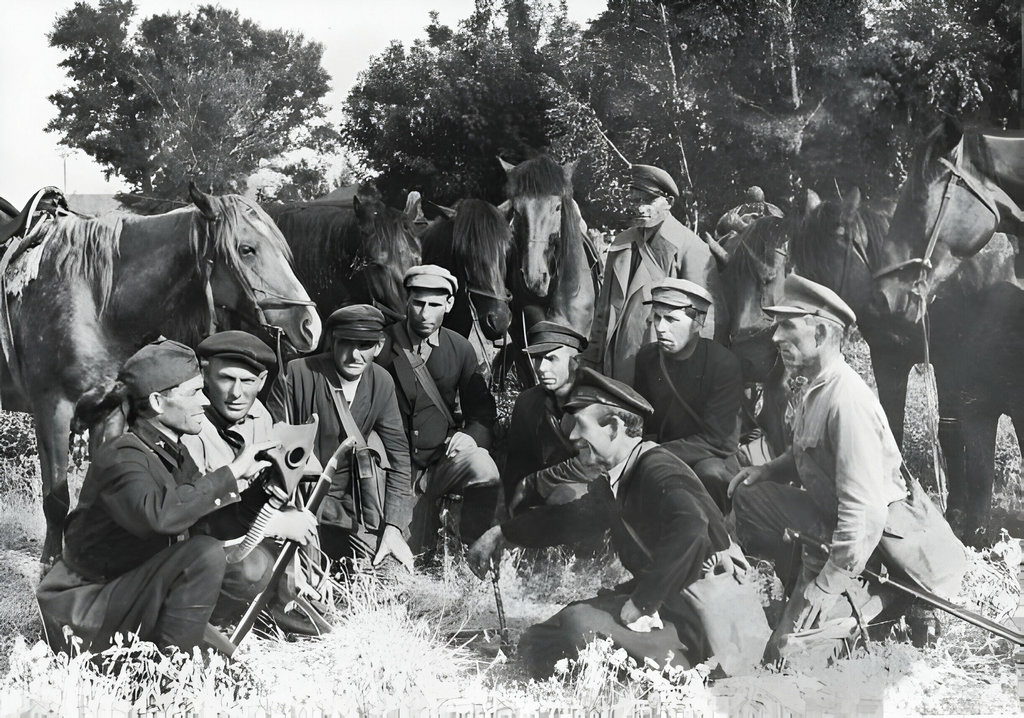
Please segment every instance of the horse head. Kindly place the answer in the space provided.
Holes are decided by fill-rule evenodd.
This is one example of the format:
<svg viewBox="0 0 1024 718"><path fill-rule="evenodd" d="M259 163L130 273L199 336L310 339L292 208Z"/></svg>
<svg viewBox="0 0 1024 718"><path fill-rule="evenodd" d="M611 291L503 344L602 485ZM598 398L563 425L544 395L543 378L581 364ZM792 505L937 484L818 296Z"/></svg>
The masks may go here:
<svg viewBox="0 0 1024 718"><path fill-rule="evenodd" d="M293 272L289 247L280 231L268 215L256 203L237 195L213 196L202 193L192 185L189 193L205 227L205 245L199 253L210 265L208 280L213 303L218 309L239 315L252 324L282 331L291 344L300 352L309 352L317 346L321 333L321 321L308 294Z"/></svg>
<svg viewBox="0 0 1024 718"><path fill-rule="evenodd" d="M388 206L380 198L355 196L352 204L361 243L352 258L351 275L362 272L364 278L369 301L392 318L404 317L406 306L406 295L403 284L404 273L410 268L420 263L420 246L413 230L409 215L402 211Z"/></svg>

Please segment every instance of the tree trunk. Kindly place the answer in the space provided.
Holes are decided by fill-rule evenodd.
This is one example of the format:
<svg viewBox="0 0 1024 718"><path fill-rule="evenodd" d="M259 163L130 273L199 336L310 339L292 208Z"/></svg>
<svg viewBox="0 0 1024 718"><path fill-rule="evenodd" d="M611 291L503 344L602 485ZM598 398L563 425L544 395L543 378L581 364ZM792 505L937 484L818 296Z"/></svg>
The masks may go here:
<svg viewBox="0 0 1024 718"><path fill-rule="evenodd" d="M793 14L793 0L785 0L785 14L783 20L786 33L787 47L787 57L789 65L790 75L791 100L795 110L801 107L801 100L798 83L794 37L795 24Z"/></svg>

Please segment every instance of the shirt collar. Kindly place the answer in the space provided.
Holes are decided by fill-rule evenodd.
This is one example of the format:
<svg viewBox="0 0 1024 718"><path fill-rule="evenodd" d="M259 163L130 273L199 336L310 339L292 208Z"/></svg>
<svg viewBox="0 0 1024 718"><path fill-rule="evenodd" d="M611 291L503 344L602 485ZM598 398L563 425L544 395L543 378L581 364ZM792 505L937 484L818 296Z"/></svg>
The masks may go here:
<svg viewBox="0 0 1024 718"><path fill-rule="evenodd" d="M175 442L162 432L147 419L137 419L130 428L131 432L137 436L141 441L158 455L165 462L175 466L181 462L184 449L179 441Z"/></svg>

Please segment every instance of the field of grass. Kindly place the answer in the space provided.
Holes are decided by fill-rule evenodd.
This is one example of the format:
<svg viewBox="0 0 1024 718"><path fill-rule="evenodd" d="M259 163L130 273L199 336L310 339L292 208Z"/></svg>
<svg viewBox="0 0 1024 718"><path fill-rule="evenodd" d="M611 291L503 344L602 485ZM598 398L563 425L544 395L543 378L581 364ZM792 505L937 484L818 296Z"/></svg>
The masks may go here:
<svg viewBox="0 0 1024 718"><path fill-rule="evenodd" d="M1019 708L1011 646L953 618L943 619L943 635L935 646L921 650L898 640L877 641L828 667L766 667L751 676L710 681L710 666L668 673L631 664L604 642L595 642L557 677L542 683L528 681L512 647L524 628L553 614L567 602L590 596L622 579L623 569L613 557L578 559L561 550L505 553L498 584L509 628L509 645L501 645L493 584L473 578L457 551L430 573L361 574L340 589L331 633L321 638L290 641L251 635L230 663L216 657L165 656L148 645L120 645L100 656L55 657L39 642L40 628L33 595L43 528L37 470L29 422L19 415L0 414L0 591L0 715L153 712L238 715L376 715L402 708L433 714L494 714L518 711L601 709L629 715L642 708L696 715L799 715L810 712L838 715L1018 714ZM977 554L963 599L993 617L1004 618L1016 610L1019 597L1016 570ZM998 454L999 510L1015 518L1021 502L1020 455L1011 429L1001 425ZM926 485L930 482L920 382L915 382L909 401L905 454ZM862 374L868 353L862 343L853 343L847 354ZM72 471L72 489L80 485L84 465Z"/></svg>

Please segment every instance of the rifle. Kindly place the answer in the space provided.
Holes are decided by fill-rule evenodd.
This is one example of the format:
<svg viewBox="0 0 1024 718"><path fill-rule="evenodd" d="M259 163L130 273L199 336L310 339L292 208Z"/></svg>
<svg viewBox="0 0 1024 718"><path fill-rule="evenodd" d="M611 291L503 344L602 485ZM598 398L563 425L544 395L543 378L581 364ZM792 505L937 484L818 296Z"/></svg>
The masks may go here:
<svg viewBox="0 0 1024 718"><path fill-rule="evenodd" d="M888 575L883 575L871 569L865 568L862 574L883 585L888 584L909 595L960 619L1019 645L1024 645L1024 634L1013 630L980 614L955 604L923 588L905 583ZM830 552L830 546L819 538L786 528L783 537L785 542L806 546L824 552L827 556Z"/></svg>
<svg viewBox="0 0 1024 718"><path fill-rule="evenodd" d="M229 657L252 628L259 613L266 608L278 583L299 546L297 542L288 539L274 564L269 582L266 587L256 598L246 611L229 639L232 647L227 653ZM355 445L354 439L346 439L336 450L324 468L305 504L305 508L316 514L330 487L339 462Z"/></svg>

